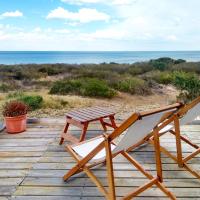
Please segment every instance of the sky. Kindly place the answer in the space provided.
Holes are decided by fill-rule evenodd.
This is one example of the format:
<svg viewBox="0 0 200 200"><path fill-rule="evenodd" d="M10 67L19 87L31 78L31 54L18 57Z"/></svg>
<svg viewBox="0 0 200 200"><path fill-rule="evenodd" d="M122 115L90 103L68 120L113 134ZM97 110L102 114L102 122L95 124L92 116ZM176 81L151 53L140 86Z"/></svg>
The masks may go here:
<svg viewBox="0 0 200 200"><path fill-rule="evenodd" d="M160 51L169 50L173 51L178 50L200 50L200 0L0 0L0 51L15 51L20 50L24 51L29 50L44 51Z"/></svg>

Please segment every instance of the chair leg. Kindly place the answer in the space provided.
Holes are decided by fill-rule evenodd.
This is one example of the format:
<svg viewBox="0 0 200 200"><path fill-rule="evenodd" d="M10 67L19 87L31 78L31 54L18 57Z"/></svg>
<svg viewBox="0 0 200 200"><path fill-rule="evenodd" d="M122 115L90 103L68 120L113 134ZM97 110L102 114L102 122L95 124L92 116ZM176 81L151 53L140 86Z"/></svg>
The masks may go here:
<svg viewBox="0 0 200 200"><path fill-rule="evenodd" d="M183 167L182 152L181 139L180 130L180 126L178 117L175 117L174 123L175 127L175 135L176 141L177 157L178 165L179 167Z"/></svg>
<svg viewBox="0 0 200 200"><path fill-rule="evenodd" d="M107 199L109 199L109 194L108 193L101 183L97 178L88 167L84 167L83 170L88 176L96 185L100 191L104 194Z"/></svg>
<svg viewBox="0 0 200 200"><path fill-rule="evenodd" d="M168 190L167 189L164 185L159 182L157 178L153 178L153 179L149 181L149 182L138 188L135 192L131 193L123 198L121 199L126 200L130 200L134 197L138 195L150 187L155 184L156 185L171 199L174 200L176 200L176 196L173 194Z"/></svg>
<svg viewBox="0 0 200 200"><path fill-rule="evenodd" d="M147 183L142 186L139 187L136 191L132 192L121 199L126 200L130 200L134 197L135 197L150 187L155 184L156 184L157 180L157 178L154 178Z"/></svg>
<svg viewBox="0 0 200 200"><path fill-rule="evenodd" d="M170 199L175 200L177 199L175 195L167 189L163 183L157 182L156 185L167 195Z"/></svg>
<svg viewBox="0 0 200 200"><path fill-rule="evenodd" d="M109 190L108 194L109 192L109 196L108 200L115 200L116 198L115 191L114 176L113 169L112 156L110 144L108 140L108 138L105 142L106 156L106 163L108 179Z"/></svg>
<svg viewBox="0 0 200 200"><path fill-rule="evenodd" d="M141 173L149 179L151 179L154 177L144 169L143 169L142 165L135 160L126 152L121 152L122 155L132 164L133 164L133 166L137 168Z"/></svg>
<svg viewBox="0 0 200 200"><path fill-rule="evenodd" d="M200 146L198 149L189 155L184 158L183 161L185 163L191 159L193 158L200 153Z"/></svg>
<svg viewBox="0 0 200 200"><path fill-rule="evenodd" d="M134 196L135 196L144 191L143 189L147 189L149 187L154 184L158 186L161 190L162 191L169 197L173 200L177 200L176 199L175 195L172 194L164 185L164 184L159 181L159 177L154 178L151 174L144 169L143 168L143 167L126 152L121 152L122 155L131 163L144 175L149 179L151 179L149 180L151 181L146 184L140 187L134 192L129 194L131 198ZM127 200L130 199L130 197L129 199L127 195L125 198L126 199L127 197Z"/></svg>
<svg viewBox="0 0 200 200"><path fill-rule="evenodd" d="M154 129L153 133L154 137L154 144L155 152L156 166L157 176L160 182L163 182L162 172L162 168L161 153L160 147L159 136L159 131L156 130L158 129Z"/></svg>
<svg viewBox="0 0 200 200"><path fill-rule="evenodd" d="M194 176L199 179L200 179L200 174L194 170L190 167L189 168L189 164L188 166L185 162L183 165L184 168Z"/></svg>
<svg viewBox="0 0 200 200"><path fill-rule="evenodd" d="M69 123L67 122L64 128L63 133L67 133L69 127ZM59 144L62 145L64 141L64 139L65 138L61 137Z"/></svg>
<svg viewBox="0 0 200 200"><path fill-rule="evenodd" d="M80 168L78 164L76 165L63 176L63 180L66 181L72 176L78 172L80 172L78 171L82 168L81 167Z"/></svg>
<svg viewBox="0 0 200 200"><path fill-rule="evenodd" d="M180 136L181 140L185 142L196 149L200 148L199 147L198 145L193 143L188 139L181 135ZM170 131L169 132L175 136L176 136L176 133L172 130Z"/></svg>
<svg viewBox="0 0 200 200"><path fill-rule="evenodd" d="M186 170L196 177L196 178L200 179L200 174L192 169L190 166L185 163L184 158L183 160L183 167L181 167L186 169L184 170ZM177 163L178 163L177 157L173 155L167 150L163 147L161 146L160 148L161 152L162 152L166 155L170 157L172 159ZM153 139L149 140L149 142L152 146L153 144L153 140L151 140Z"/></svg>

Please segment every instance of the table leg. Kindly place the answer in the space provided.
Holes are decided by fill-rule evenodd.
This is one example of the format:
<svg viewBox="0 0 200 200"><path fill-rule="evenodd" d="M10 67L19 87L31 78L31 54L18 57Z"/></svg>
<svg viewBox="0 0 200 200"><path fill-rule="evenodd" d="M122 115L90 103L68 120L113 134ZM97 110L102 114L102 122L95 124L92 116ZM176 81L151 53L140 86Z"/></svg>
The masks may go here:
<svg viewBox="0 0 200 200"><path fill-rule="evenodd" d="M100 120L102 126L105 132L106 130L107 132L107 128L105 124L105 123L101 117Z"/></svg>
<svg viewBox="0 0 200 200"><path fill-rule="evenodd" d="M80 142L84 141L86 134L88 126L88 124L90 123L86 122L83 124L83 128L80 138Z"/></svg>
<svg viewBox="0 0 200 200"><path fill-rule="evenodd" d="M109 116L109 118L111 122L113 128L116 129L117 127L116 122L115 124L115 119L114 115L110 115L112 116Z"/></svg>
<svg viewBox="0 0 200 200"><path fill-rule="evenodd" d="M63 133L67 134L68 129L69 127L69 123L67 122L64 128ZM64 141L64 139L61 135L61 138L59 144L62 145Z"/></svg>

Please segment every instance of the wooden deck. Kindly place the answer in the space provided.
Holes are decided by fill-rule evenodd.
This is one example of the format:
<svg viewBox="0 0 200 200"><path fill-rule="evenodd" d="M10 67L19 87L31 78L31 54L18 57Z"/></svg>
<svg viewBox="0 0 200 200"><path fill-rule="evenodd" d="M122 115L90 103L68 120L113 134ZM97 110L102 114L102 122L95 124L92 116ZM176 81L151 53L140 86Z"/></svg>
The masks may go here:
<svg viewBox="0 0 200 200"><path fill-rule="evenodd" d="M27 132L15 135L4 133L0 133L0 200L14 199L19 200L99 200L104 199L101 194L89 179L83 174L78 175L78 178L74 178L66 183L62 181L62 176L74 165L74 161L69 154L65 151L63 146L58 145L60 133L64 124L64 117L63 120L54 120L52 119L44 120L39 124L29 125ZM176 164L170 159L163 155L162 159L164 172L165 183L172 192L176 195L178 199L191 199L200 200L200 181L194 178L188 173L178 168ZM115 181L117 188L117 195L120 197L129 191L143 183L146 179L122 157L117 157L114 164L115 174ZM146 145L131 153L135 158L143 164L154 174L155 170L153 149L150 145ZM196 143L200 144L200 125L195 125L185 126L183 130L184 134L190 136ZM159 189L153 188L143 193L138 199L150 200L157 199L167 199ZM102 130L101 126L96 124L91 124L86 137L93 137L99 134ZM166 145L174 152L175 142L172 136L167 135L162 138L162 144ZM101 179L104 185L107 185L106 180L105 166L93 170ZM191 165L200 171L200 156L191 161ZM80 134L80 130L73 128L72 131L75 135ZM186 153L192 150L184 145L184 152Z"/></svg>

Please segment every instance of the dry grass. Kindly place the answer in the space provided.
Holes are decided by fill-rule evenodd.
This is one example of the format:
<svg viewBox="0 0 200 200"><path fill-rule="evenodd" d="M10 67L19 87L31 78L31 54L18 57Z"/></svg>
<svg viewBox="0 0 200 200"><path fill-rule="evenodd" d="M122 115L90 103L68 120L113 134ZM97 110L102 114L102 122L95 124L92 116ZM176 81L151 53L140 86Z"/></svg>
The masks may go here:
<svg viewBox="0 0 200 200"><path fill-rule="evenodd" d="M80 97L78 96L65 95L67 96L50 95L47 90L41 90L39 91L29 92L25 92L26 95L38 95L42 96L44 101L42 107L43 108L29 113L29 116L43 117L50 116L60 116L64 114L67 111L74 108L78 108L90 106L92 105L92 99ZM2 112L2 107L6 101L8 101L7 97L8 93L0 93L0 112Z"/></svg>
<svg viewBox="0 0 200 200"><path fill-rule="evenodd" d="M90 98L83 97L79 96L67 95L63 96L59 95L52 95L48 94L48 90L42 90L30 92L25 92L26 95L40 95L43 97L44 101L41 109L34 111L29 113L29 117L63 117L68 110L75 109L91 106L102 106L115 111L118 113L118 118L122 118L127 117L133 112L137 111L146 110L154 108L171 103L176 100L176 96L178 93L173 86L163 86L160 90L159 95L157 91L151 95L147 97L135 95L131 95L126 93L119 93L118 96L112 99ZM0 113L3 105L8 100L6 97L7 93L0 93Z"/></svg>

